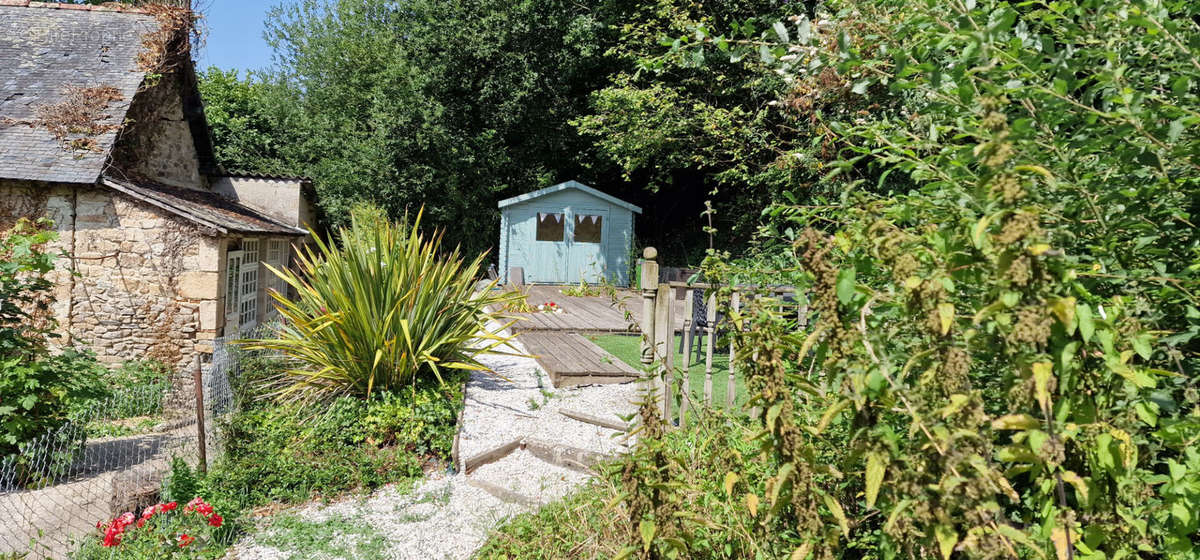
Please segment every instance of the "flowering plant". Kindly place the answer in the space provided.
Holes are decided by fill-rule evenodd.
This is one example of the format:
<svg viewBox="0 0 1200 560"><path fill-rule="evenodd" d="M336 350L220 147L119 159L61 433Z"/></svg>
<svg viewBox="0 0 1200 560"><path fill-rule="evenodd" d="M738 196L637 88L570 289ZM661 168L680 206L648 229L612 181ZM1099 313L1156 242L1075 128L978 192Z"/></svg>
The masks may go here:
<svg viewBox="0 0 1200 560"><path fill-rule="evenodd" d="M560 314L564 312L563 308L556 303L552 301L541 304L537 306L537 311L545 313L553 313Z"/></svg>
<svg viewBox="0 0 1200 560"><path fill-rule="evenodd" d="M81 555L85 557L96 556L122 558L160 558L170 556L181 556L187 558L202 556L204 547L213 540L214 532L224 525L224 518L214 510L213 506L197 496L180 509L177 502L160 503L147 507L139 517L132 512L126 512L110 521L96 523L101 535L98 543L102 550L107 549L103 554ZM86 544L83 552L94 549L96 542Z"/></svg>

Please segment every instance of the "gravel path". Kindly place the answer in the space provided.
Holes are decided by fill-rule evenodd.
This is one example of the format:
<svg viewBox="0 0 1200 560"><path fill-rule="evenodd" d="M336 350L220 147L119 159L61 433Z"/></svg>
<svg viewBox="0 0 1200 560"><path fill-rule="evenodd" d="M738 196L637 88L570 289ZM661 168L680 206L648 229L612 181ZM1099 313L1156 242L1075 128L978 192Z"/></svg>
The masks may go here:
<svg viewBox="0 0 1200 560"><path fill-rule="evenodd" d="M367 558L457 560L469 558L487 538L488 532L506 518L560 498L587 479L588 475L540 460L525 450L518 450L493 463L481 466L469 475L440 475L427 478L409 492L389 485L368 497L347 499L325 506L313 504L292 513L288 523L278 523L240 541L226 558L244 560ZM606 454L616 454L627 450L627 443L611 430L567 418L557 411L566 409L617 420L619 414L634 414L639 393L637 383L555 389L532 358L493 355L481 358L496 374L476 373L469 379L458 446L461 460L525 437ZM494 486L521 496L522 501L502 500L482 487ZM287 546L292 542L310 543L302 547Z"/></svg>

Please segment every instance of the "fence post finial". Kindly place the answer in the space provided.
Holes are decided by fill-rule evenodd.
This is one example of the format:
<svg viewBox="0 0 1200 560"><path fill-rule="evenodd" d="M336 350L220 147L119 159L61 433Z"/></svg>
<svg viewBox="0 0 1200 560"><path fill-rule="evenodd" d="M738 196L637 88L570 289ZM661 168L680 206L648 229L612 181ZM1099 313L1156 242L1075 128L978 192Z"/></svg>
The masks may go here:
<svg viewBox="0 0 1200 560"><path fill-rule="evenodd" d="M641 266L640 277L640 284L642 299L642 315L640 324L642 337L641 346L641 362L644 366L648 366L653 362L654 356L655 328L655 306L658 284L659 266L656 260L658 253L654 247L646 247L643 252L644 259Z"/></svg>

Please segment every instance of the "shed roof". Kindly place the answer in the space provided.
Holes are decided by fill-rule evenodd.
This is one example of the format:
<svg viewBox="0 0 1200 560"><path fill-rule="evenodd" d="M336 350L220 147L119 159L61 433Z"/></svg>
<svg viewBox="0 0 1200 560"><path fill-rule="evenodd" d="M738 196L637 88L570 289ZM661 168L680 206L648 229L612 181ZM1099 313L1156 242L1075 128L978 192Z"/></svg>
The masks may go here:
<svg viewBox="0 0 1200 560"><path fill-rule="evenodd" d="M498 204L498 208L503 208L524 202L550 194L568 189L576 189L636 213L642 213L642 209L635 205L612 196L576 181L571 180L518 196L502 200Z"/></svg>
<svg viewBox="0 0 1200 560"><path fill-rule="evenodd" d="M186 219L220 234L243 233L298 236L308 234L307 230L287 225L262 213L232 201L214 192L172 187L151 183L135 183L104 177L101 183L105 186L141 201Z"/></svg>

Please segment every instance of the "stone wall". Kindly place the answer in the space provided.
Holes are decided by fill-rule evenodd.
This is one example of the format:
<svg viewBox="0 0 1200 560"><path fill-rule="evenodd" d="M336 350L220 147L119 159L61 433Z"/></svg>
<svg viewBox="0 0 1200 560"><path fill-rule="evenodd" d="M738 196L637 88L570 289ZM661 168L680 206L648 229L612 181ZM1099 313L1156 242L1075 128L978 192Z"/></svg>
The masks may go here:
<svg viewBox="0 0 1200 560"><path fill-rule="evenodd" d="M161 76L157 84L144 87L136 96L127 114L128 124L118 138L114 148L110 173L119 178L135 179L142 177L167 185L204 190L208 188L205 178L201 175L197 154L190 127L184 115L180 80L176 73Z"/></svg>
<svg viewBox="0 0 1200 560"><path fill-rule="evenodd" d="M54 312L71 343L90 348L104 361L115 364L128 359L156 358L178 368L188 365L196 351L211 352L211 341L218 329L220 239L203 235L187 221L100 187L0 182L0 226L20 216L50 215L61 235L56 245L72 256L59 260L58 289ZM77 275L67 273L72 267Z"/></svg>
<svg viewBox="0 0 1200 560"><path fill-rule="evenodd" d="M70 185L22 181L0 180L0 231L8 231L20 217L30 218L47 217L52 219L59 238L50 244L48 249L70 252L74 237L74 208L75 187ZM59 334L68 337L70 333L62 320L70 310L71 278L64 262L60 260L58 269L50 274L50 279L55 282L51 311L56 318L60 319Z"/></svg>

